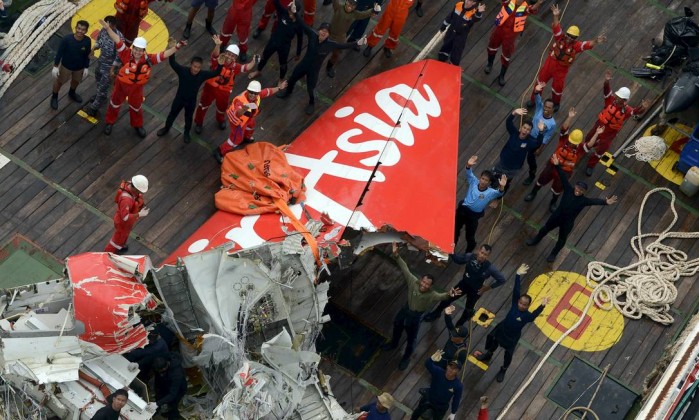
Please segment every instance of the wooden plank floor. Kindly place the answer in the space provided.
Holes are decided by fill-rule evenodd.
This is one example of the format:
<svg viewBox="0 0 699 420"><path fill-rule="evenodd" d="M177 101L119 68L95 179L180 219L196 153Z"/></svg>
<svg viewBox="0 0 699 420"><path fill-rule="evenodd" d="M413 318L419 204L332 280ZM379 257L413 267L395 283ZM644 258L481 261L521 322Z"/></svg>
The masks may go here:
<svg viewBox="0 0 699 420"><path fill-rule="evenodd" d="M79 105L70 102L63 90L57 112L49 108L51 77L48 69L36 77L21 75L0 102L0 152L11 160L0 169L0 243L19 231L58 257L102 249L112 232L113 193L120 179L144 172L152 182L147 198L152 213L137 224L130 250L150 255L158 264L214 212L212 196L219 184L219 170L209 153L228 134L217 129L209 114L203 131L189 146L182 143L180 118L170 135L160 139L154 135L168 111L176 78L166 63L155 68L153 78L146 88L145 127L150 135L143 141L134 135L123 113L109 138L102 134L102 124L92 125L76 115ZM635 258L628 244L635 232L641 198L651 189L662 186L678 191L647 164L621 157L619 171L605 194L618 194L621 200L614 208L592 208L583 212L566 246L553 266L544 261L554 241L548 237L536 248L523 247L523 243L547 218L548 193L542 192L532 204L522 201L528 190L516 180L501 210L490 210L482 220L477 238L495 244L491 258L510 280L517 266L526 261L532 267L524 288L537 275L555 270L584 273L588 262L597 259L624 266ZM609 41L579 58L569 76L559 123L570 105L579 111L575 126L588 130L601 106L602 73L607 69L615 70L614 87L630 86L633 103L660 95L663 85L631 78L628 69L639 64L667 20L692 3L688 0L628 0L621 2L592 0L569 3L563 20L565 26L573 23L581 27L583 39L605 32ZM462 75L458 198L464 195L463 167L470 155L479 154L479 168L489 168L496 160L505 137L504 121L511 109L526 101L542 54L551 36L549 2L545 2L539 15L530 18L502 88L496 82L499 60L490 76L483 73L488 38L497 9L491 1L485 18L472 29L461 65ZM637 392L663 350L697 307L699 290L688 280L678 283L679 297L673 308L676 324L664 328L646 320L626 322L620 342L605 351L581 352L558 348L507 418L559 418L563 411L544 396L564 367L576 354L599 366L611 365L610 374ZM279 144L290 142L352 84L386 69L410 62L431 38L453 5L453 1L425 2L425 17L410 15L393 59L385 59L378 49L370 59L353 51L344 51L334 80L321 74L315 115L308 117L302 112L307 97L300 87L289 100L265 99L255 138ZM429 377L421 363L448 338L442 320L423 325L416 353L408 370L397 371L400 350L379 354L357 378L327 361L323 367L331 376L335 395L348 408L366 403L377 389L392 392L400 403L391 412L399 419L417 404L418 389L427 385ZM337 305L356 314L369 327L388 337L394 315L405 301L402 283L393 265L375 251L359 258L350 269L334 269L331 295ZM475 419L480 395L490 395L493 415L499 413L551 343L535 325L527 326L504 384L495 382L496 368L483 373L470 365L465 372L465 393L458 418ZM459 266L436 267L425 264L420 256L404 251L403 256L415 272L435 274L440 289L455 284L462 274ZM190 2L179 0L172 3L153 3L153 9L168 26L171 36L180 36ZM213 45L203 28L204 12L198 14L189 46L177 55L182 64L194 55L207 56ZM644 232L660 232L671 220L666 199L649 201L643 225ZM697 230L699 199L679 195L677 230ZM478 303L501 316L507 311L511 289L509 284L485 295ZM276 84L278 65L274 57L262 77L263 86ZM487 330L474 326L471 347L482 348ZM675 243L693 257L699 256L699 243L679 240ZM261 53L270 31L250 43L251 53ZM620 133L613 150L633 131L637 123L632 121ZM330 19L331 8L318 5L317 23ZM92 76L78 90L85 98L95 89ZM214 26L220 28L229 2L219 6ZM243 75L237 82L235 93L241 92L248 82ZM255 6L254 20L262 14L263 0ZM598 179L603 171L598 167L592 180ZM497 353L494 366L498 367L502 356ZM584 174L576 173L573 179L584 179ZM591 196L604 196L594 188ZM68 24L59 33L69 33ZM550 145L543 155L554 151Z"/></svg>

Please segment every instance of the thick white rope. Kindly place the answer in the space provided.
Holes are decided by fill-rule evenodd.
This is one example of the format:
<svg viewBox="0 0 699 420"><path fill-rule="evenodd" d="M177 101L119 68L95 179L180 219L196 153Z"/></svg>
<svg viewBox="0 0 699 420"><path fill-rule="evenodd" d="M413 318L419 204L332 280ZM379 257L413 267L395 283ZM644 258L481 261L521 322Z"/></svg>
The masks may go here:
<svg viewBox="0 0 699 420"><path fill-rule="evenodd" d="M633 145L627 147L622 151L626 157L635 157L637 160L645 162L660 160L664 155L667 149L667 146L663 138L658 136L649 136L645 137L642 137L635 141Z"/></svg>
<svg viewBox="0 0 699 420"><path fill-rule="evenodd" d="M594 261L589 263L586 282L594 288L580 317L549 349L529 376L509 401L497 418L504 419L506 414L534 379L548 358L562 341L582 323L592 304L597 304L606 310L616 307L623 315L637 320L645 315L656 321L665 325L671 324L675 320L669 313L670 306L677 296L677 290L674 284L679 278L695 276L699 270L699 257L689 261L686 253L662 242L671 239L688 239L699 238L699 232L671 232L678 218L674 204L676 195L669 188L655 188L647 193L642 201L637 224L637 235L632 238L630 244L639 261L624 267L618 267L602 262ZM642 233L643 211L650 196L664 191L671 196L670 209L674 217L667 227L660 233ZM643 240L652 237L657 238L644 247Z"/></svg>
<svg viewBox="0 0 699 420"><path fill-rule="evenodd" d="M41 48L56 31L82 7L90 2L90 0L81 0L74 2L63 0L40 0L23 12L7 33L0 33L0 48L5 50L0 59L14 66L14 71L10 73L0 73L0 99L11 84Z"/></svg>

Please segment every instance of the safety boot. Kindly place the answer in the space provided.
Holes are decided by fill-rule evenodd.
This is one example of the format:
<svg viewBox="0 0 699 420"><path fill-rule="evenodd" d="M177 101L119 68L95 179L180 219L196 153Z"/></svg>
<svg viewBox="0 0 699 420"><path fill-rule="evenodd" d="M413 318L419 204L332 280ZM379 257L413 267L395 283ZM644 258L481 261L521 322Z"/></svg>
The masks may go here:
<svg viewBox="0 0 699 420"><path fill-rule="evenodd" d="M506 372L506 368L502 367L501 368L496 377L497 382L502 383L504 380Z"/></svg>
<svg viewBox="0 0 699 420"><path fill-rule="evenodd" d="M422 17L424 16L424 12L422 8L422 2L420 2L418 1L416 6L415 11L418 17Z"/></svg>
<svg viewBox="0 0 699 420"><path fill-rule="evenodd" d="M484 71L486 74L490 74L491 73L494 61L494 56L488 56L488 60L486 65L484 69Z"/></svg>
<svg viewBox="0 0 699 420"><path fill-rule="evenodd" d="M206 20L205 23L205 27L208 33L213 36L214 35L218 34L217 33L214 29L212 25L212 21L210 20Z"/></svg>
<svg viewBox="0 0 699 420"><path fill-rule="evenodd" d="M504 86L506 83L505 75L507 71L507 67L502 66L500 72L498 79L498 83L500 86Z"/></svg>
<svg viewBox="0 0 699 420"><path fill-rule="evenodd" d="M264 30L258 27L253 31L252 36L253 39L258 39L263 31Z"/></svg>
<svg viewBox="0 0 699 420"><path fill-rule="evenodd" d="M372 49L373 47L367 45L364 50L363 53L363 54L365 57L369 57L371 55Z"/></svg>
<svg viewBox="0 0 699 420"><path fill-rule="evenodd" d="M524 201L526 202L530 202L533 201L541 187L537 185L536 185L529 194L525 197Z"/></svg>
<svg viewBox="0 0 699 420"><path fill-rule="evenodd" d="M191 34L191 30L192 24L190 24L188 23L185 27L184 31L182 36L185 40L190 38Z"/></svg>

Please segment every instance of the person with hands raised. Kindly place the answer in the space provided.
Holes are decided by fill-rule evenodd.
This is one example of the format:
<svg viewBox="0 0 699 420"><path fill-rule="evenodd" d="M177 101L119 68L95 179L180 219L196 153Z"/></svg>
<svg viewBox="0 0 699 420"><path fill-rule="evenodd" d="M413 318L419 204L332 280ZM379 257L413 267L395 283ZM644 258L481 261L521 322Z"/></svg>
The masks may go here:
<svg viewBox="0 0 699 420"><path fill-rule="evenodd" d="M512 111L506 122L506 128L509 135L507 141L501 150L498 161L494 168L494 172L507 175L508 183L518 174L523 167L526 159L529 153L534 153L542 144L545 133L546 126L544 121L540 119L538 122L536 137L531 136L533 129L533 123L530 119L524 118L528 112L525 108L519 108ZM515 124L515 117L520 117L521 122L518 128Z"/></svg>
<svg viewBox="0 0 699 420"><path fill-rule="evenodd" d="M418 420L422 414L431 409L433 419L443 419L445 414L449 411L448 420L454 420L460 405L463 390L463 386L458 376L462 366L458 361L451 360L447 362L446 368L439 367L436 363L440 362L444 356L443 350L437 350L432 356L425 361L425 365L431 376L430 386L422 396L419 401L418 405L413 412L411 416L411 420Z"/></svg>
<svg viewBox="0 0 699 420"><path fill-rule="evenodd" d="M556 122L553 116L554 112L554 102L550 99L542 100L541 96L541 92L546 85L541 83L535 87L535 108L533 120L533 125L530 136L536 140L540 132L540 122L544 122L544 135L542 139L542 144L536 149L530 150L527 155L527 162L529 169L529 177L523 183L523 185L530 185L535 179L537 168L537 164L536 160L552 137L556 128ZM534 102L527 104L527 108L533 106Z"/></svg>
<svg viewBox="0 0 699 420"><path fill-rule="evenodd" d="M474 23L480 21L483 13L486 9L485 4L477 2L473 0L464 0L456 3L454 10L450 12L444 20L440 28L440 32L448 31L445 35L443 44L438 54L439 61L447 62L459 66L468 35Z"/></svg>
<svg viewBox="0 0 699 420"><path fill-rule="evenodd" d="M594 136L587 142L583 144L583 132L578 129L570 130L573 119L577 114L575 108L571 107L568 112L568 116L561 126L558 146L552 157L550 158L531 192L525 198L526 202L533 201L541 187L552 182L551 190L553 195L549 204L549 210L554 213L557 201L563 191L563 187L553 162L557 160L566 177L570 177L578 161L585 153L584 148L592 148L596 142L599 135L604 132L605 127L598 127Z"/></svg>
<svg viewBox="0 0 699 420"><path fill-rule="evenodd" d="M561 161L555 153L551 158L551 162L563 187L563 192L560 205L556 208L536 235L526 241L526 245L531 246L537 245L546 235L549 232L555 229L559 229L559 234L558 239L553 249L547 258L547 262L554 262L557 255L563 247L574 226L575 220L584 208L593 205L613 205L618 201L616 196L607 197L606 199L594 198L589 198L585 196L588 187L586 183L581 181L576 183L574 187L568 179L566 174L561 167Z"/></svg>
<svg viewBox="0 0 699 420"><path fill-rule="evenodd" d="M503 382L507 370L511 363L515 349L520 338L523 328L543 312L545 306L549 301L549 297L544 297L541 302L540 306L530 313L529 310L532 300L531 296L521 293L521 279L529 270L528 264L522 264L517 270L512 295L512 302L511 307L506 316L487 336L485 348L485 352L475 352L476 359L485 363L489 363L493 356L494 351L501 346L505 351L504 362L496 377L497 382Z"/></svg>
<svg viewBox="0 0 699 420"><path fill-rule="evenodd" d="M474 155L469 158L466 167L466 179L468 183L468 189L465 197L459 204L456 210L455 223L454 248L456 248L463 227L467 230L465 234L467 243L465 252L471 252L476 246L476 241L475 236L480 218L484 215L485 209L491 202L501 197L504 193L507 182L507 177L504 173L499 180L499 188L495 189L491 187L495 175L492 172L487 170L482 172L479 179L474 174L471 168L477 164L478 156Z"/></svg>
<svg viewBox="0 0 699 420"><path fill-rule="evenodd" d="M391 256L399 268L407 287L407 302L396 315L393 322L392 340L381 347L384 351L396 349L405 329L407 336L405 352L399 364L399 370L405 370L408 366L417 341L419 329L424 313L436 303L461 295L461 289L453 288L446 293L437 292L432 289L434 278L428 274L418 277L412 273L405 262L398 253L398 245L394 242L392 246L392 252Z"/></svg>

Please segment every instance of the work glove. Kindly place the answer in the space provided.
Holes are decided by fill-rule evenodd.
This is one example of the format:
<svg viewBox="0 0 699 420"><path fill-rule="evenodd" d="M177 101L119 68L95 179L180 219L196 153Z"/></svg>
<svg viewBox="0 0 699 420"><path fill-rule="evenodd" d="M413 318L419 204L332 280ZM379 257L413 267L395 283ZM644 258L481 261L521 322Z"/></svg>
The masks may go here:
<svg viewBox="0 0 699 420"><path fill-rule="evenodd" d="M147 208L143 208L143 209L139 211L138 216L139 214L139 218L147 216L149 213L149 209Z"/></svg>
<svg viewBox="0 0 699 420"><path fill-rule="evenodd" d="M156 403L155 402L151 402L146 405L145 410L146 411L149 413L154 413L156 412L158 407Z"/></svg>
<svg viewBox="0 0 699 420"><path fill-rule="evenodd" d="M521 276L526 274L528 272L529 268L530 267L526 264L521 264L519 268L517 269L516 274Z"/></svg>
<svg viewBox="0 0 699 420"><path fill-rule="evenodd" d="M374 6L373 10L376 14L380 13L382 9L381 8L381 7L377 2Z"/></svg>
<svg viewBox="0 0 699 420"><path fill-rule="evenodd" d="M441 23L443 24L441 25L439 30L440 32L444 32L447 28L449 26L445 23Z"/></svg>
<svg viewBox="0 0 699 420"><path fill-rule="evenodd" d="M447 419L448 420L454 420L455 418L455 414L450 414Z"/></svg>
<svg viewBox="0 0 699 420"><path fill-rule="evenodd" d="M59 75L59 67L55 66L52 69L52 75L54 79L57 79Z"/></svg>
<svg viewBox="0 0 699 420"><path fill-rule="evenodd" d="M442 350L438 350L431 356L431 360L436 363L440 362L444 353Z"/></svg>
<svg viewBox="0 0 699 420"><path fill-rule="evenodd" d="M139 369L139 367L138 363L131 362L128 366L128 370L131 372L133 372Z"/></svg>
<svg viewBox="0 0 699 420"><path fill-rule="evenodd" d="M357 45L361 47L367 44L367 40L366 36L364 36L358 40L357 41Z"/></svg>
<svg viewBox="0 0 699 420"><path fill-rule="evenodd" d="M87 78L87 77L89 73L89 68L85 68L83 71L83 79Z"/></svg>

